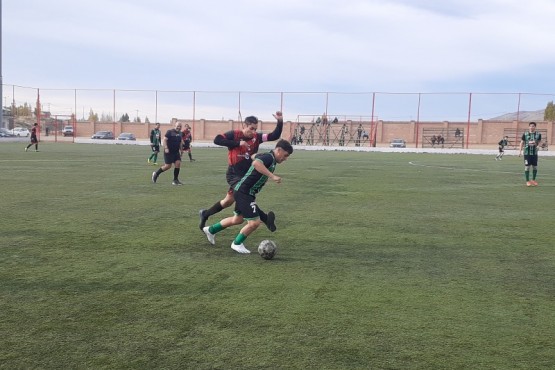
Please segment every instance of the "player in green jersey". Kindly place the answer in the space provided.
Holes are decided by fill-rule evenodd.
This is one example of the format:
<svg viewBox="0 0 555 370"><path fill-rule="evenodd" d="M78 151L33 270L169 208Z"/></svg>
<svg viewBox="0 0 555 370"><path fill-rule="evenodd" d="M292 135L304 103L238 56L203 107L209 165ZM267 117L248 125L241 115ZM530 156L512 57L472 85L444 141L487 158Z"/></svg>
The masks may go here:
<svg viewBox="0 0 555 370"><path fill-rule="evenodd" d="M215 244L215 234L229 227L242 224L246 219L247 223L238 233L231 245L232 249L239 253L246 254L250 253L243 243L248 236L257 229L262 222L260 218L261 211L256 201L256 195L262 188L269 179L279 184L282 182L281 177L274 174L277 164L282 163L287 160L293 151L293 147L288 141L281 139L277 143L274 149L267 153L257 155L243 177L233 186L235 205L234 216L228 217L213 225L204 227L203 231L207 237L208 241L213 245Z"/></svg>
<svg viewBox="0 0 555 370"><path fill-rule="evenodd" d="M498 143L498 148L499 152L497 156L496 155L495 160L502 160L502 158L504 154L504 148L509 144L508 140L508 136L504 136Z"/></svg>
<svg viewBox="0 0 555 370"><path fill-rule="evenodd" d="M524 133L521 138L519 157L524 154L525 173L526 185L527 187L539 185L536 181L538 161L538 150L541 144L541 134L536 131L536 122L529 122L529 130ZM532 179L530 179L530 167L532 167Z"/></svg>
<svg viewBox="0 0 555 370"><path fill-rule="evenodd" d="M157 166L157 157L160 150L161 137L160 124L156 122L155 128L151 130L150 137L150 144L152 152L150 156L147 160L147 163L152 163Z"/></svg>

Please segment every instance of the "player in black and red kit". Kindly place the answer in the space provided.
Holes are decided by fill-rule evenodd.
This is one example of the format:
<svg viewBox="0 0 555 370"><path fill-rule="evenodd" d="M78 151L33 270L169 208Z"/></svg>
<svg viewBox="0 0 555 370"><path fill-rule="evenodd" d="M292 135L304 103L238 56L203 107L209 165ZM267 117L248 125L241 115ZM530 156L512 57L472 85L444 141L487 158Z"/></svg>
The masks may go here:
<svg viewBox="0 0 555 370"><path fill-rule="evenodd" d="M278 111L273 115L277 122L274 131L268 134L258 133L256 131L258 127L258 119L254 116L250 116L245 119L242 130L232 130L216 136L214 143L228 148L228 168L226 174L226 178L229 188L225 198L217 202L210 209L203 209L199 211L200 221L199 228L203 230L209 217L232 205L235 201L233 193L233 187L240 181L252 164L253 156L258 152L259 146L262 142L279 140L283 127L283 117L282 113ZM273 233L276 229L275 222L275 214L271 211L266 214L260 210L260 218Z"/></svg>
<svg viewBox="0 0 555 370"><path fill-rule="evenodd" d="M35 152L38 152L38 141L37 134L38 124L36 123L35 122L32 128L30 138L31 142L25 149L26 153L32 145L35 145Z"/></svg>
<svg viewBox="0 0 555 370"><path fill-rule="evenodd" d="M256 201L256 195L262 188L269 178L280 185L282 181L281 177L274 174L277 164L282 163L287 160L293 151L293 147L288 141L281 139L277 143L274 149L268 153L264 153L259 155L252 161L252 165L241 180L234 187L234 196L236 200L234 215L226 218L209 227L202 229L211 245L215 245L215 234L229 227L241 224L246 220L247 224L239 232L232 243L231 248L239 253L246 254L251 253L244 244L246 238L257 229L261 222L259 216L261 211Z"/></svg>
<svg viewBox="0 0 555 370"><path fill-rule="evenodd" d="M182 132L183 136L183 152L187 152L189 158L191 162L195 161L196 160L192 158L191 147L190 145L192 140L191 127L187 124L186 123Z"/></svg>

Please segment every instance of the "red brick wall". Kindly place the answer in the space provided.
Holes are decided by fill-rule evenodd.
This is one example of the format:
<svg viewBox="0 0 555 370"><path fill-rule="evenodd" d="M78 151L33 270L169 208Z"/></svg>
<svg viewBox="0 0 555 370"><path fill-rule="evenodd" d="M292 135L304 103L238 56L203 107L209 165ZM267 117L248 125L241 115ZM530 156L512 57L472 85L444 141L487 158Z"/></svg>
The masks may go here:
<svg viewBox="0 0 555 370"><path fill-rule="evenodd" d="M418 142L421 147L423 129L437 129L451 132L458 128L464 131L465 142L468 133L469 145L489 145L496 146L503 135L505 128L517 129L517 132L524 132L528 127L528 122L516 122L484 121L480 120L476 122L428 122L405 121L401 122L391 121L379 121L373 124L376 130L376 140L378 146L387 145L393 138L403 138L409 146L415 147L417 136L416 130L418 126ZM130 132L135 134L138 139L147 140L154 124L136 123L107 123L77 122L76 127L76 136L81 137L90 137L93 133L103 130L113 131L116 137L122 132ZM183 123L187 123L192 127L193 135L193 141L212 141L216 135L232 129L241 129L241 123L236 121L202 120L179 120ZM370 122L346 121L330 125L330 138L337 138L344 123L351 134L356 132L358 126L361 122L365 130L369 133L372 126ZM290 139L296 127L302 124L307 129L314 124L310 122L288 122L284 123L282 138ZM537 128L548 130L546 139L550 144L554 139L554 122L537 122ZM263 132L271 132L275 126L275 121L259 123L259 130ZM174 126L168 123L160 125L163 132ZM324 130L319 125L318 130Z"/></svg>

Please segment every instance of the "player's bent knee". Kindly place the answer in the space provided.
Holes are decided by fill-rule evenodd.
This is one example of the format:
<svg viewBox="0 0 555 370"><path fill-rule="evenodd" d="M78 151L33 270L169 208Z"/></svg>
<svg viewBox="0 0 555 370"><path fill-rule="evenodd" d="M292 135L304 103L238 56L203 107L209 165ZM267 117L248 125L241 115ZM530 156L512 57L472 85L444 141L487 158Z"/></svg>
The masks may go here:
<svg viewBox="0 0 555 370"><path fill-rule="evenodd" d="M225 208L226 208L232 205L234 202L235 201L233 197L230 197L226 196L221 202L222 207Z"/></svg>

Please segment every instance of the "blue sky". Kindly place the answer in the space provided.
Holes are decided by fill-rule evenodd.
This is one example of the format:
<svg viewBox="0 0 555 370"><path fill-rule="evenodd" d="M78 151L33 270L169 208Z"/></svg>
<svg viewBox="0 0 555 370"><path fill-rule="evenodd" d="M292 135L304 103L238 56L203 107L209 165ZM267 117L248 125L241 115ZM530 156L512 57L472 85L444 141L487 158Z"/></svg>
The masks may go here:
<svg viewBox="0 0 555 370"><path fill-rule="evenodd" d="M271 91L392 92L496 92L553 94L555 90L555 55L553 23L555 16L555 2L551 0L364 0L206 0L202 1L154 0L4 0L2 6L3 84L58 89L128 89L198 91Z"/></svg>

